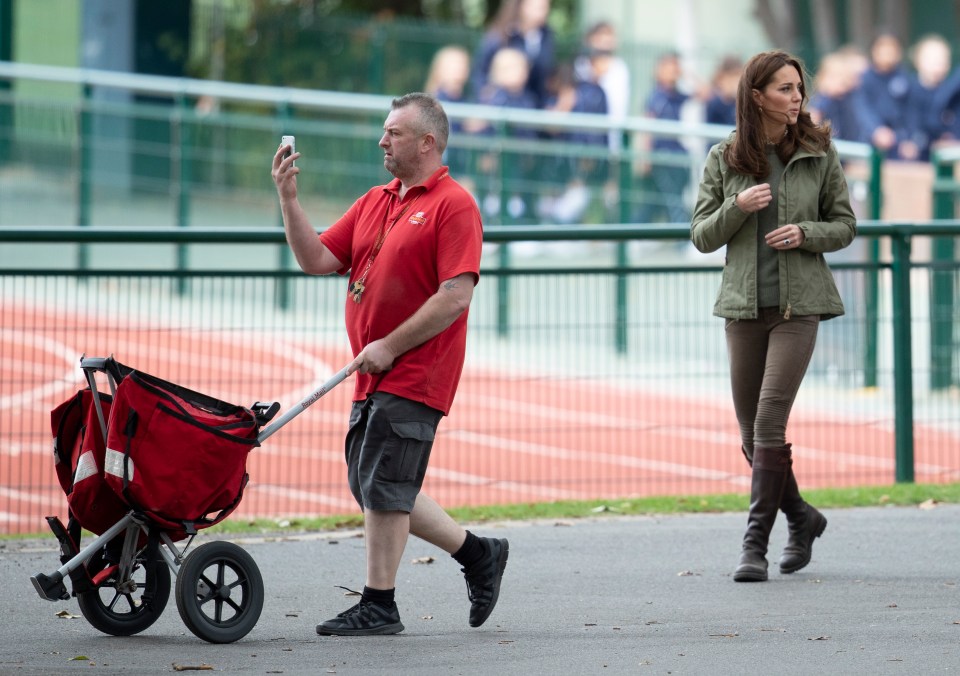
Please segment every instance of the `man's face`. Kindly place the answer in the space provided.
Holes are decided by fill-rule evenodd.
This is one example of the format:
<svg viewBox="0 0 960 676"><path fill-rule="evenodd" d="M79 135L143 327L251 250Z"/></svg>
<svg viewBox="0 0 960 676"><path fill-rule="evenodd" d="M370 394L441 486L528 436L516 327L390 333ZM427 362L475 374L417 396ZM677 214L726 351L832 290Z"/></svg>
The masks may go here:
<svg viewBox="0 0 960 676"><path fill-rule="evenodd" d="M390 112L384 124L384 133L380 140L379 145L384 151L384 165L387 170L396 177L401 179L416 172L420 162L420 142L423 137L417 126L416 109L412 106L407 106Z"/></svg>

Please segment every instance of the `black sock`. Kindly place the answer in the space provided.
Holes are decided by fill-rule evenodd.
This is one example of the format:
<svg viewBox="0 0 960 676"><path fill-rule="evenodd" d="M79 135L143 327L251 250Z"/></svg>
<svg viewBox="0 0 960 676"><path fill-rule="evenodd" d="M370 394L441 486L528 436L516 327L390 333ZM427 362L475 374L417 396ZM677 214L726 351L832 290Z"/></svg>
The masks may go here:
<svg viewBox="0 0 960 676"><path fill-rule="evenodd" d="M376 589L364 586L361 598L361 601L375 603L384 607L390 607L394 604L395 596L395 588L384 590Z"/></svg>
<svg viewBox="0 0 960 676"><path fill-rule="evenodd" d="M478 537L469 531L466 531L466 538L462 546L451 556L465 568L469 568L483 559L487 551L482 539Z"/></svg>

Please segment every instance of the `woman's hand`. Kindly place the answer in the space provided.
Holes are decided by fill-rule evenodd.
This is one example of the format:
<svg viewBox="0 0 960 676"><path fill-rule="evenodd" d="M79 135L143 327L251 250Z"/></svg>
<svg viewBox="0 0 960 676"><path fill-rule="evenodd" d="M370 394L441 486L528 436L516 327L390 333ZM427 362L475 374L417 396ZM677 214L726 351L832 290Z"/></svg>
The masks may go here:
<svg viewBox="0 0 960 676"><path fill-rule="evenodd" d="M766 207L772 199L772 195L769 184L764 183L752 187L738 193L735 199L736 205L743 211L749 213L756 212Z"/></svg>
<svg viewBox="0 0 960 676"><path fill-rule="evenodd" d="M796 248L802 245L805 239L805 235L800 227L794 224L789 224L780 227L769 233L765 237L766 243L773 248L779 250L784 250Z"/></svg>

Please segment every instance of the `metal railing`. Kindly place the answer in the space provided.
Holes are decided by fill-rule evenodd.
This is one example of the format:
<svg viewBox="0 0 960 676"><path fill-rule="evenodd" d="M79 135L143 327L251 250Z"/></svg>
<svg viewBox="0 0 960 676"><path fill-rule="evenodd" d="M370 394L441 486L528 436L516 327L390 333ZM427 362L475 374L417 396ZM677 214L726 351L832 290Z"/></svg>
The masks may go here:
<svg viewBox="0 0 960 676"><path fill-rule="evenodd" d="M270 158L282 132L297 134L306 172L322 177L331 212L341 211L355 197L357 183L368 185L386 178L376 140L392 97L278 87L0 62L0 78L15 85L0 98L0 110L7 106L8 129L0 129L0 162L14 162L71 182L64 195L76 203L70 222L85 225L103 222L103 211L95 213L98 204L127 189L169 200L173 222L183 227L199 221L195 198L226 190L265 191ZM573 174L586 172L590 204L570 222L650 222L649 216L680 202L688 209L707 144L726 137L730 127L632 117L617 121L606 116L449 103L445 107L453 123L481 120L490 126L487 134L454 133L447 158L487 207L487 223L543 223L542 201L568 190L569 162L579 163ZM867 144L836 141L841 158L866 165L867 214L876 217L881 185L879 155ZM678 194L666 194L651 185L648 171L672 167L686 169L689 179ZM685 140L691 152L683 154L651 152L633 140L643 137L670 137ZM574 143L563 135L571 132L616 135L627 142L612 150L607 144ZM45 83L57 90L45 96L18 93L18 82ZM511 198L523 197L522 216L511 210Z"/></svg>

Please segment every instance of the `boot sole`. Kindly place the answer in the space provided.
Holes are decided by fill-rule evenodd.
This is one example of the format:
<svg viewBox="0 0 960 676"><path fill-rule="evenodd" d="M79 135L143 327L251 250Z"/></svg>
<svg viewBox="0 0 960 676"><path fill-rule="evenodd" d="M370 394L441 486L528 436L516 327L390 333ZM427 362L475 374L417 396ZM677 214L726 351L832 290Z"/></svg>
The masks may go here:
<svg viewBox="0 0 960 676"><path fill-rule="evenodd" d="M736 571L733 576L733 580L736 582L760 582L769 580L767 571L749 570L743 571Z"/></svg>
<svg viewBox="0 0 960 676"><path fill-rule="evenodd" d="M317 634L321 636L363 636L386 635L392 635L403 631L405 627L401 622L394 623L368 628L351 629L343 628L328 628L321 624L316 627Z"/></svg>
<svg viewBox="0 0 960 676"><path fill-rule="evenodd" d="M807 556L800 563L790 566L780 566L780 574L791 574L800 570L808 565L812 559L812 548L814 540L822 535L827 525L827 519L820 513L820 521L815 528L809 542L807 549Z"/></svg>

